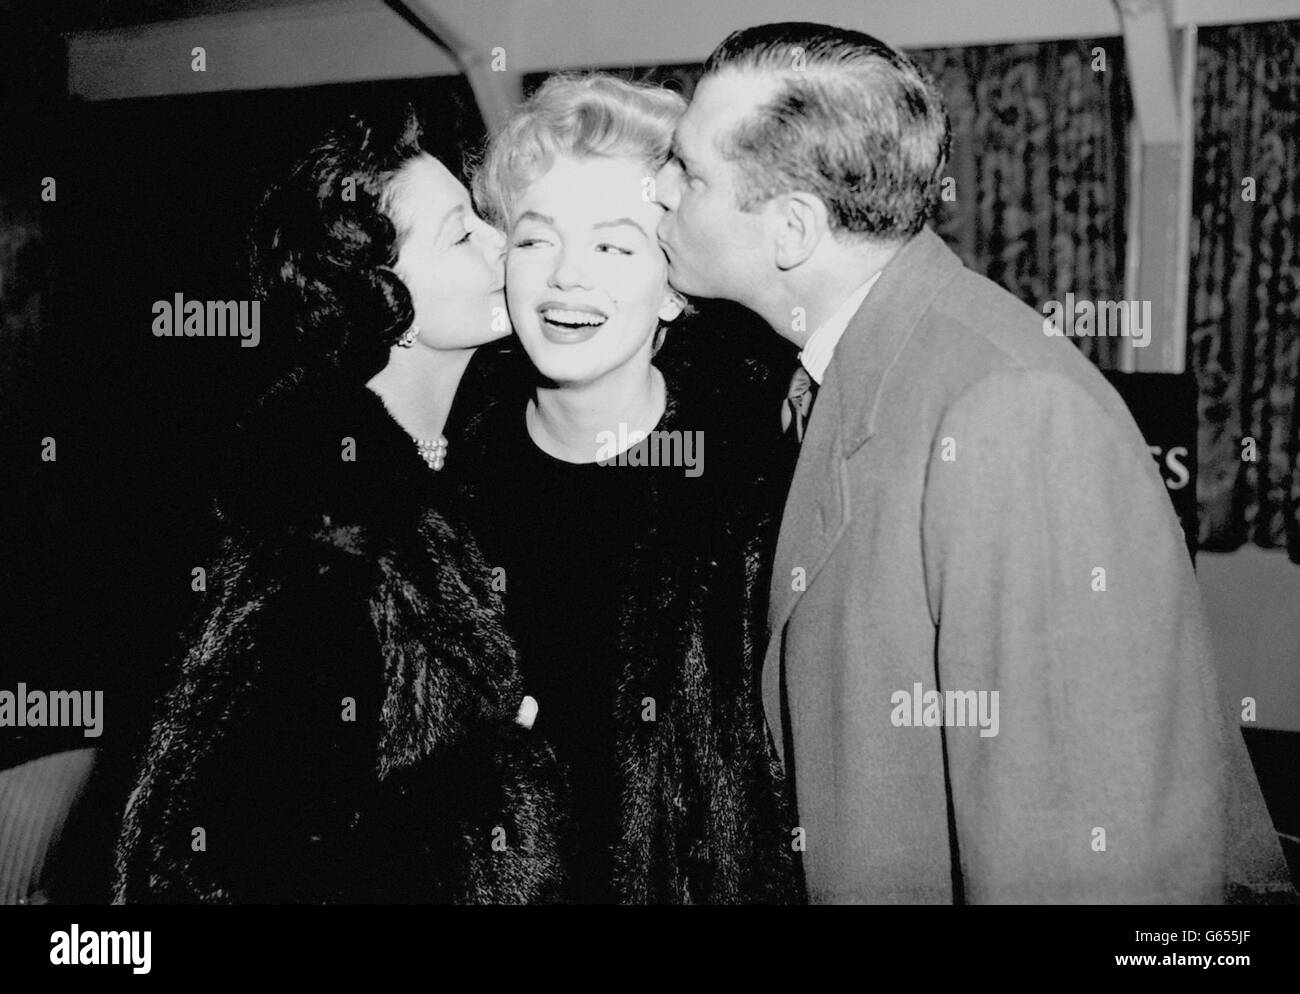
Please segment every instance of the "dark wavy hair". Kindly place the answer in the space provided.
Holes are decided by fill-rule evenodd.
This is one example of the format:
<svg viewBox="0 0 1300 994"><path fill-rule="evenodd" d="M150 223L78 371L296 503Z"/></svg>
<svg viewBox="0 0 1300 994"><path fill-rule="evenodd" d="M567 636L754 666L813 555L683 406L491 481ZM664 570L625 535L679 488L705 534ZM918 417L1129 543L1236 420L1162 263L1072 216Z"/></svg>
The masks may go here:
<svg viewBox="0 0 1300 994"><path fill-rule="evenodd" d="M391 347L414 320L414 307L407 287L392 270L403 235L389 218L394 177L407 161L425 152L421 122L409 104L388 113L352 115L321 137L293 166L285 177L271 186L257 207L248 237L246 267L250 286L272 328L283 331L281 341L292 363L309 368L332 367L364 382L385 366Z"/></svg>

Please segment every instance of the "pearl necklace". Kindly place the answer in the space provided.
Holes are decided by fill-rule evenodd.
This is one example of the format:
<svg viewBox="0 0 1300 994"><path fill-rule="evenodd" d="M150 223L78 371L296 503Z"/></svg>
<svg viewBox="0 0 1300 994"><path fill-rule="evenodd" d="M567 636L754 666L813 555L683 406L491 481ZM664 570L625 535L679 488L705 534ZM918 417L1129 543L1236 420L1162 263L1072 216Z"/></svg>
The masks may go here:
<svg viewBox="0 0 1300 994"><path fill-rule="evenodd" d="M443 468L448 447L447 439L441 435L435 439L414 439L420 456L429 468L436 471Z"/></svg>

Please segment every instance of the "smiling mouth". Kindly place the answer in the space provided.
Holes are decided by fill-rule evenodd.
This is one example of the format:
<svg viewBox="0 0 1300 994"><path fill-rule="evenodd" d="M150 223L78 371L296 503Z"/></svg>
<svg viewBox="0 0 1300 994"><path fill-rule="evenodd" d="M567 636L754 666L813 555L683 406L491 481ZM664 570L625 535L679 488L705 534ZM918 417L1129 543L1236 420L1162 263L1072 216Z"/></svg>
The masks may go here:
<svg viewBox="0 0 1300 994"><path fill-rule="evenodd" d="M568 333L578 333L597 329L607 322L608 316L595 308L564 306L543 303L537 310L544 326Z"/></svg>

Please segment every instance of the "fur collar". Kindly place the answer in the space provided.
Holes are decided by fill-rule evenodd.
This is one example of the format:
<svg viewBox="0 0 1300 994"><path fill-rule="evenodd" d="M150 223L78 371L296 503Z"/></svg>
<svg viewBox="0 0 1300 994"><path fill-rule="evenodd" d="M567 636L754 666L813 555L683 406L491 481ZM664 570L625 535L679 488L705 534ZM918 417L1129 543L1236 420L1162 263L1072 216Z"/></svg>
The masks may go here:
<svg viewBox="0 0 1300 994"><path fill-rule="evenodd" d="M410 512L427 505L435 480L410 438L393 419L376 393L331 371L296 368L269 388L241 421L227 455L217 497L218 513L226 526L276 534L293 528L344 528L404 519Z"/></svg>

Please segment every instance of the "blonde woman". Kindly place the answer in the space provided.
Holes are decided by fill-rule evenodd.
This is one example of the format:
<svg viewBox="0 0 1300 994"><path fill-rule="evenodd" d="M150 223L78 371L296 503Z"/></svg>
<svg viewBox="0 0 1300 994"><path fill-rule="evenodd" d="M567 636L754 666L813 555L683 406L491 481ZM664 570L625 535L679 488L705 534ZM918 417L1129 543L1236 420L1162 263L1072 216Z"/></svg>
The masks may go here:
<svg viewBox="0 0 1300 994"><path fill-rule="evenodd" d="M475 528L490 564L504 570L508 627L519 643L525 684L540 706L534 732L554 746L568 776L576 834L570 868L574 900L587 903L717 903L797 901L791 820L756 688L764 634L766 574L779 501L751 447L730 428L737 403L727 384L656 366L656 350L687 303L666 284L666 261L655 236L662 210L647 183L668 155L672 129L685 104L674 92L599 75L552 77L491 142L473 184L480 209L507 234L506 293L512 324L534 370L526 393L500 396L479 424L480 449L466 454Z"/></svg>

